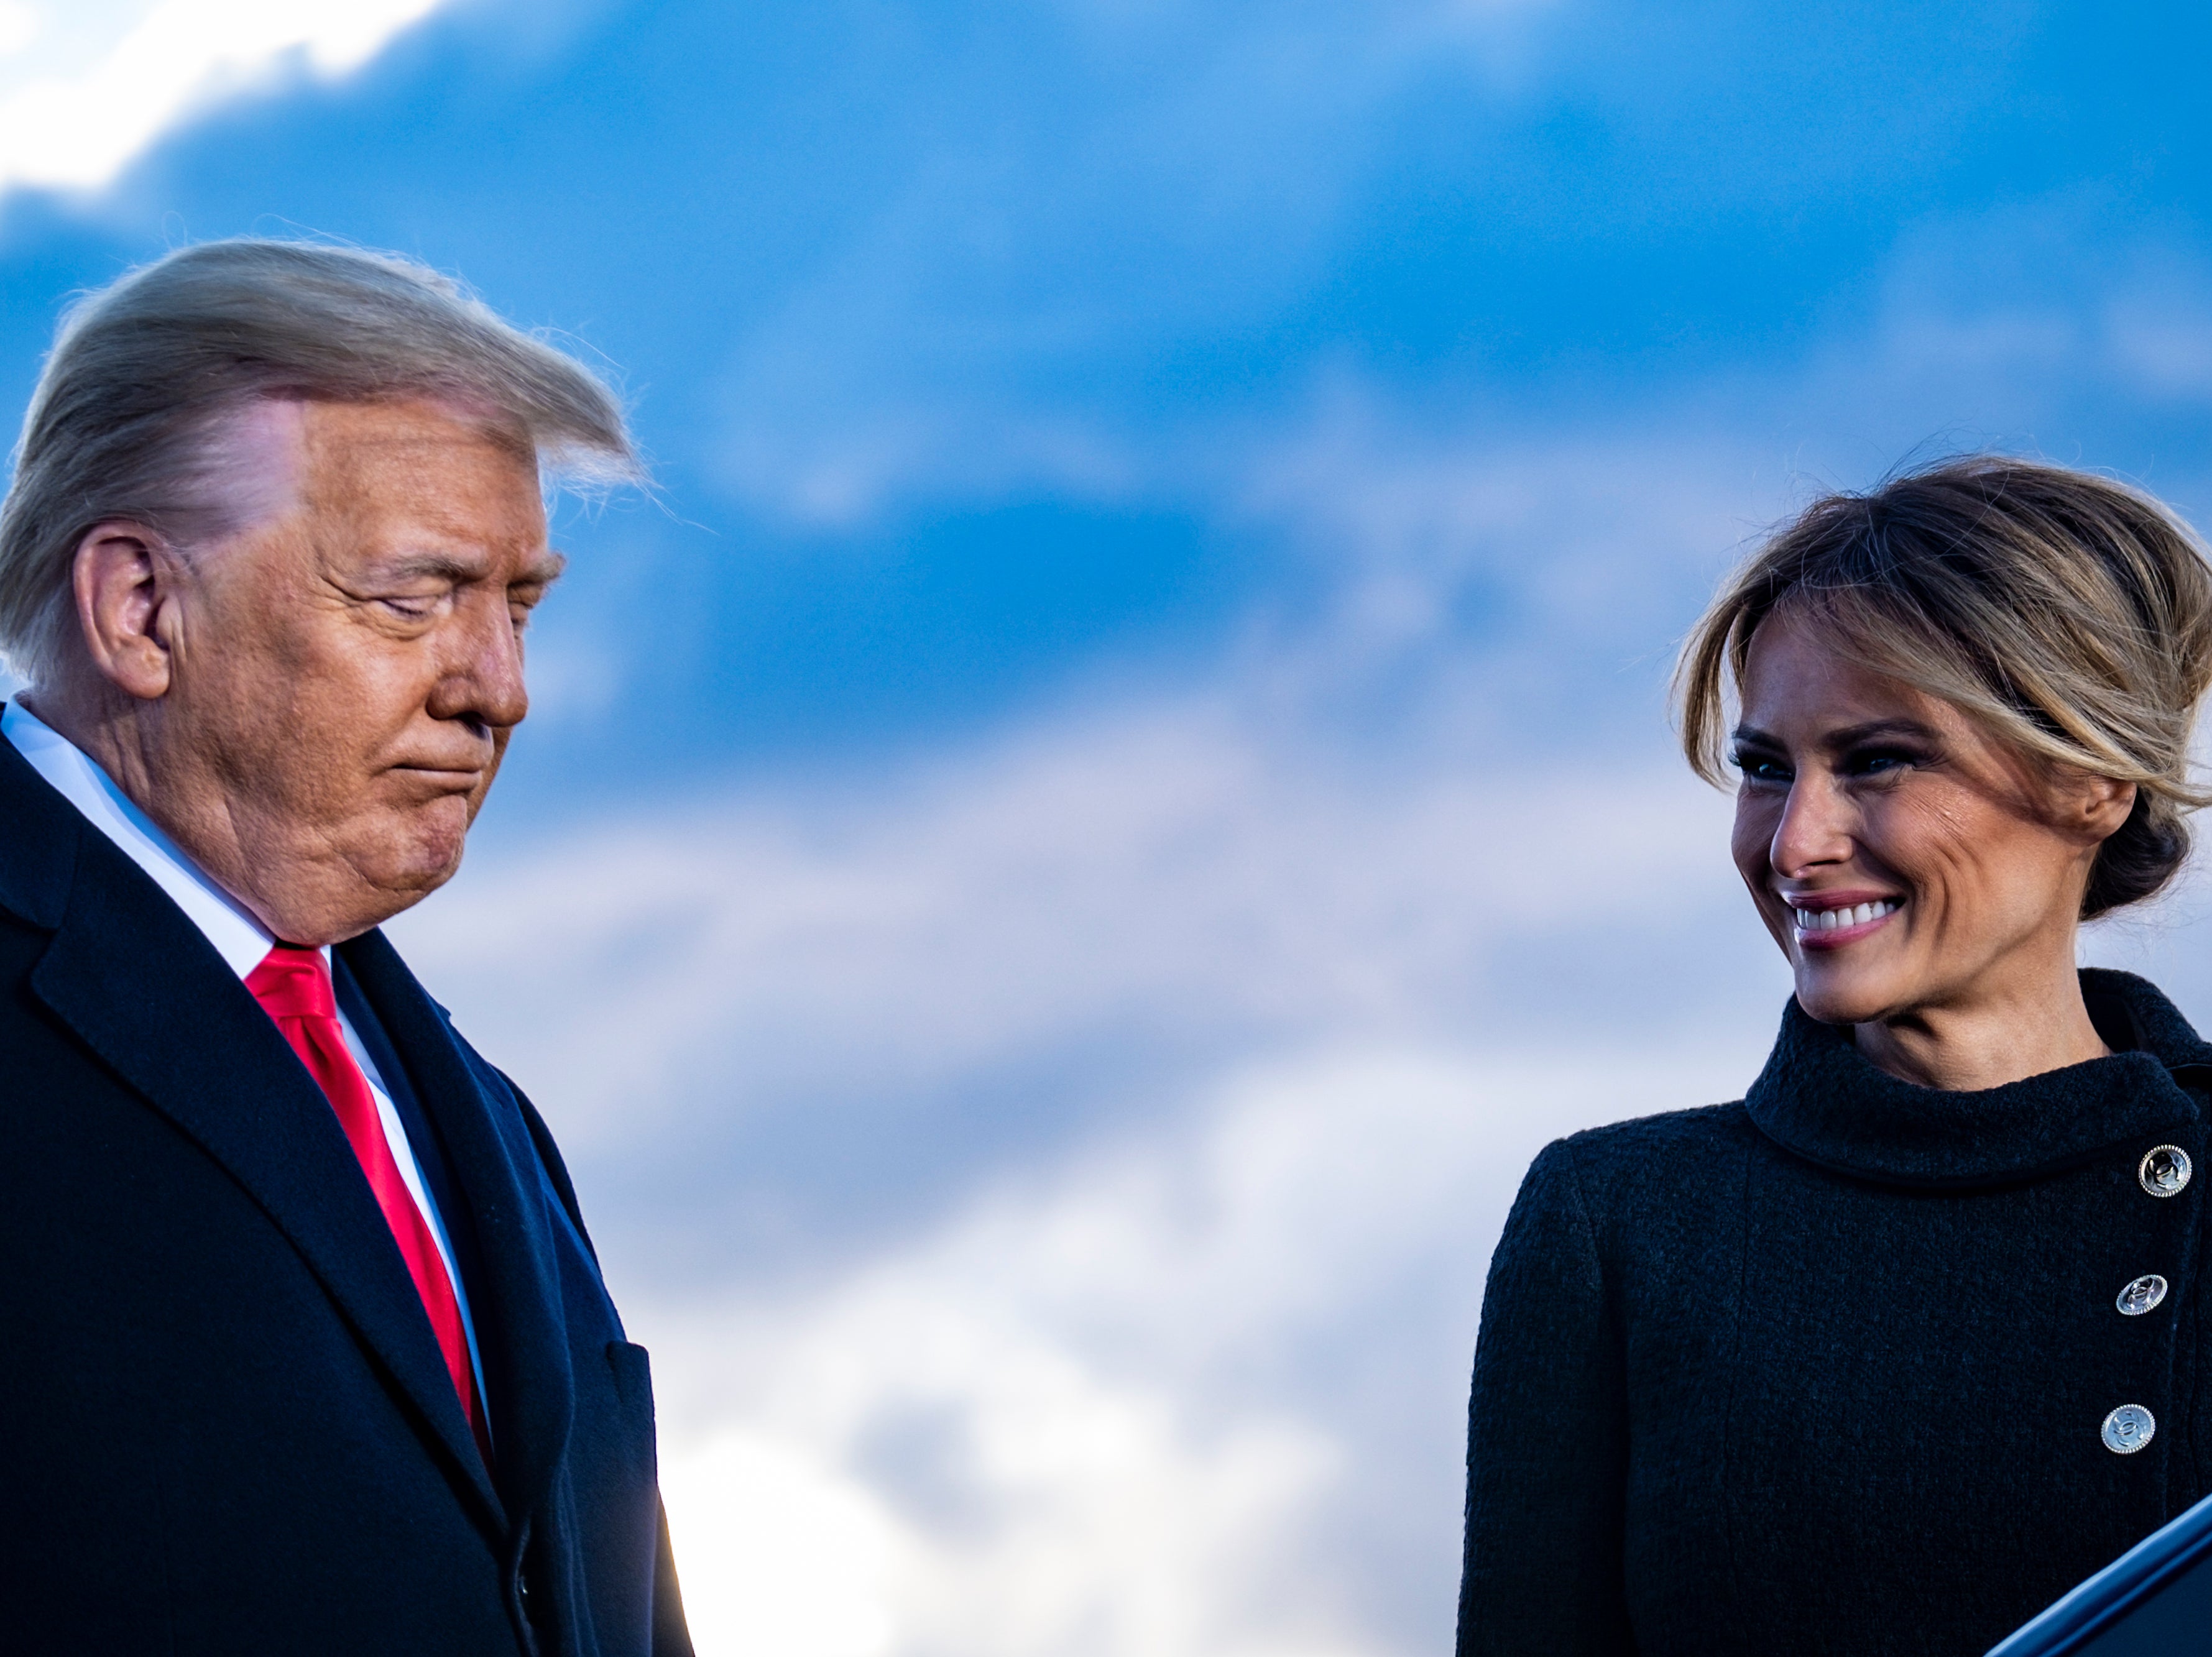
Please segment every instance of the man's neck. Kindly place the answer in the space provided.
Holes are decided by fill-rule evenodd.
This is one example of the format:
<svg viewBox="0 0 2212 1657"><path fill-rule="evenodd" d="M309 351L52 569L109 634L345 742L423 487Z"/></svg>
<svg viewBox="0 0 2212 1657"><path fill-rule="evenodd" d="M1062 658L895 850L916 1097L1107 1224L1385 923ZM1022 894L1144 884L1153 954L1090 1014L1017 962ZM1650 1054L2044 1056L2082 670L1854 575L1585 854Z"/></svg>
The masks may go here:
<svg viewBox="0 0 2212 1657"><path fill-rule="evenodd" d="M185 852L158 823L124 794L98 763L61 733L53 730L27 703L16 702L0 717L0 730L44 780L73 805L88 822L141 868L199 928L234 970L244 976L264 957L274 938L259 920Z"/></svg>
<svg viewBox="0 0 2212 1657"><path fill-rule="evenodd" d="M100 705L97 698L75 693L65 685L28 687L13 700L94 762L139 810L153 816L151 774L133 719Z"/></svg>

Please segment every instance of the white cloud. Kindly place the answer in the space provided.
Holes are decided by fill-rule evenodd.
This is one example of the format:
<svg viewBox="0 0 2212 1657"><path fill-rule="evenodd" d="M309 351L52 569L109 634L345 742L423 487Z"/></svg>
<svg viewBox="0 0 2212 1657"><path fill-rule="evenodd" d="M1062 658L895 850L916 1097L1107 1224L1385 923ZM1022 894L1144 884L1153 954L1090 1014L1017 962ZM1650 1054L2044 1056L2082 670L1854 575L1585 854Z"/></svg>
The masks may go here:
<svg viewBox="0 0 2212 1657"><path fill-rule="evenodd" d="M0 11L0 188L25 185L82 191L101 188L164 131L212 104L301 69L323 79L338 76L367 62L396 32L433 11L440 0L16 0Z"/></svg>
<svg viewBox="0 0 2212 1657"><path fill-rule="evenodd" d="M664 1441L660 1482L681 1553L688 1617L702 1657L772 1651L779 1657L888 1657L898 1633L886 1603L890 1556L902 1540L896 1521L865 1484L826 1462L796 1435L772 1428L735 1424L681 1448Z"/></svg>
<svg viewBox="0 0 2212 1657"><path fill-rule="evenodd" d="M755 1650L806 1657L1376 1657L1446 1641L1456 1566L1457 1413L1483 1259L1528 1156L1555 1132L1729 1090L1753 1054L1718 1043L1698 1054L1490 1056L1414 1051L1320 1053L1223 1077L1192 1104L1188 1128L1091 1160L1044 1187L997 1192L924 1241L799 1303L730 1302L632 1316L655 1326L672 1520L702 1657ZM1421 1539L1401 1569L1418 1642L1366 1625L1321 1528L1361 1478L1384 1483ZM1313 1342L1370 1342L1427 1369L1390 1395L1321 1411L1274 1381ZM1402 1410L1419 1412L1431 1466L1371 1465ZM1434 1342L1377 1323L1437 1278L1451 1285L1421 1309L1446 1327Z"/></svg>
<svg viewBox="0 0 2212 1657"><path fill-rule="evenodd" d="M632 1135L671 1081L714 1060L734 1097L802 1086L911 1090L948 1083L1008 1053L1043 1051L1107 1027L1158 1044L1295 1030L1447 1027L1480 1004L1484 973L1514 938L1598 924L1632 891L1641 928L1689 923L1729 892L1720 801L1668 763L1536 776L1487 764L1407 774L1342 760L1202 703L1133 709L1041 728L902 777L876 775L866 795L746 796L676 803L465 875L397 931L438 962L441 983L491 1051L514 1052L526 1084L542 1085L571 1136Z"/></svg>

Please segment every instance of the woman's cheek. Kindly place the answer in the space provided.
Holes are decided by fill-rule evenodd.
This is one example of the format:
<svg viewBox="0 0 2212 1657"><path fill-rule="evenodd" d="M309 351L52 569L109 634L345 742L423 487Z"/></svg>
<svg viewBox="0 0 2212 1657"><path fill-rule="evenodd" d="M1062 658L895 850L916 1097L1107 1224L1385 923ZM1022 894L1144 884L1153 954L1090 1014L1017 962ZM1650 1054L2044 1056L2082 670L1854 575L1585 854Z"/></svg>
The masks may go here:
<svg viewBox="0 0 2212 1657"><path fill-rule="evenodd" d="M1755 889L1764 887L1768 870L1768 854L1779 819L1780 803L1746 792L1739 793L1731 839L1731 852L1738 870Z"/></svg>

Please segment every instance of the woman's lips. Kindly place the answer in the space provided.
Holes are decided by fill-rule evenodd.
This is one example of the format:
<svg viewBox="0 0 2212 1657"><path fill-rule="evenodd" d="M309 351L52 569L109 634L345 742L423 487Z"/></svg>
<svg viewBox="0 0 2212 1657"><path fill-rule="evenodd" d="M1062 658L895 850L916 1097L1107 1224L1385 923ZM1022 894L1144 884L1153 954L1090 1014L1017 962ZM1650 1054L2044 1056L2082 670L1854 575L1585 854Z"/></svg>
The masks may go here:
<svg viewBox="0 0 2212 1657"><path fill-rule="evenodd" d="M1867 937L1884 926L1902 907L1902 900L1887 897L1861 897L1856 894L1840 895L1857 901L1844 901L1834 896L1808 897L1798 900L1784 899L1790 906L1795 938L1802 949L1815 950L1832 950Z"/></svg>

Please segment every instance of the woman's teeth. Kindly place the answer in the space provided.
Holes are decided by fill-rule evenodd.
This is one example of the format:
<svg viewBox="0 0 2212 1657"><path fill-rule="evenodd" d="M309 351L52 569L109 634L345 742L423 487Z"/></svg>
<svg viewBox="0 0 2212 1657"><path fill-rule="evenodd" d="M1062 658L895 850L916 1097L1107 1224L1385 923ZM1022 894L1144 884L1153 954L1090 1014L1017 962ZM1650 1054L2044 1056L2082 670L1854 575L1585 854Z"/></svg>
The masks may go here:
<svg viewBox="0 0 2212 1657"><path fill-rule="evenodd" d="M1835 930L1870 921L1893 912L1900 906L1897 901L1884 900L1849 907L1814 910L1797 908L1793 909L1798 930L1809 932Z"/></svg>

